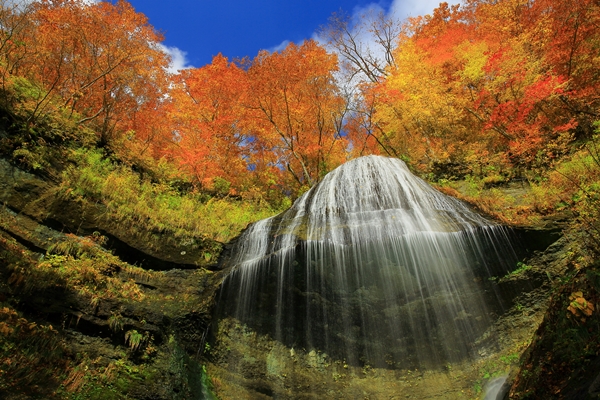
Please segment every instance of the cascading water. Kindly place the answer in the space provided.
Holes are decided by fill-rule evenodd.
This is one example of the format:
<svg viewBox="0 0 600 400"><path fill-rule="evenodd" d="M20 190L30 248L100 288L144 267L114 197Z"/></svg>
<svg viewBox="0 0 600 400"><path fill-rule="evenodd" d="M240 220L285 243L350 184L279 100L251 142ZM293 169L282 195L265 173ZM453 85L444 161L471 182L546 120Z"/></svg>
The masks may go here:
<svg viewBox="0 0 600 400"><path fill-rule="evenodd" d="M351 365L367 365L386 368L433 368L468 358L475 352L474 341L491 323L490 313L498 306L498 300L489 288L489 276L503 276L516 263L517 257L512 249L508 230L489 221L471 210L463 203L437 191L411 173L401 160L369 155L350 161L328 174L321 182L299 198L289 210L275 217L258 222L248 228L233 249L230 264L234 266L222 288L219 309L220 318L232 317L256 332L267 335L288 347L319 351Z"/></svg>

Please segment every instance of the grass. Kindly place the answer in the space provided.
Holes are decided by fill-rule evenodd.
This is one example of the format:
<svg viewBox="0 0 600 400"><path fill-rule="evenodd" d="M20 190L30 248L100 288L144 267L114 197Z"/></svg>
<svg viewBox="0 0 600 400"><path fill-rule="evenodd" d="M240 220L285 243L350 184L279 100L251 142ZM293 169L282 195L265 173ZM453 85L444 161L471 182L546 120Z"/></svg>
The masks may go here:
<svg viewBox="0 0 600 400"><path fill-rule="evenodd" d="M272 215L279 211L262 202L245 200L227 197L217 198L198 191L180 192L174 182L154 182L149 179L145 179L125 165L119 165L103 155L100 150L79 149L74 151L73 155L76 165L66 170L62 178L61 194L72 199L94 201L107 207L105 218L118 221L123 227L136 226L148 231L159 233L167 232L175 238L202 238L224 243L238 235L249 223Z"/></svg>
<svg viewBox="0 0 600 400"><path fill-rule="evenodd" d="M95 238L66 235L65 239L53 245L45 256L38 262L25 265L18 263L9 266L8 269L12 271L9 281L23 293L32 293L55 287L71 290L88 299L93 306L101 299L111 299L140 301L144 299L144 294L135 283L133 279L124 280L116 275L120 272L127 272L131 275L146 273L142 269L123 262L117 257L106 251L94 242Z"/></svg>

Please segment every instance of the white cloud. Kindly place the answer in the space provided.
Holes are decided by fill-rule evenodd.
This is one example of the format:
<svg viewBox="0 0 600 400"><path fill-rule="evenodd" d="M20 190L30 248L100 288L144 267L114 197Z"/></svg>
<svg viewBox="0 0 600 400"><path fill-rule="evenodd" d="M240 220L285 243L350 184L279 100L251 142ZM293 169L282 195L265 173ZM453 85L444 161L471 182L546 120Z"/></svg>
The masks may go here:
<svg viewBox="0 0 600 400"><path fill-rule="evenodd" d="M380 2L374 2L361 7L358 6L351 10L351 26L362 30L353 32L358 34L357 39L361 41L365 49L369 48L371 52L377 52L377 48L372 41L374 40L364 26L369 24L365 21L365 17L375 18L381 14L400 22L404 21L409 17L423 16L432 13L434 9L438 7L442 0L393 0L387 9L382 6ZM279 44L267 50L271 52L284 50L291 41L285 40ZM324 38L319 37L318 33L314 33L312 38L321 44L325 44ZM459 0L445 0L449 5L458 4L462 2ZM360 29L361 21L363 26Z"/></svg>
<svg viewBox="0 0 600 400"><path fill-rule="evenodd" d="M434 9L438 7L441 1L439 0L413 0L409 1L405 0L394 0L389 9L388 15L404 20L409 17L423 16L432 13ZM458 4L462 1L458 1L445 1L450 5Z"/></svg>
<svg viewBox="0 0 600 400"><path fill-rule="evenodd" d="M280 44L266 50L270 53L283 51L290 43L290 41L289 40L285 40L280 43Z"/></svg>
<svg viewBox="0 0 600 400"><path fill-rule="evenodd" d="M179 70L193 68L193 66L189 65L189 62L187 58L187 52L184 51L176 47L170 47L159 43L158 45L161 50L171 57L171 62L167 71L170 73L177 74Z"/></svg>

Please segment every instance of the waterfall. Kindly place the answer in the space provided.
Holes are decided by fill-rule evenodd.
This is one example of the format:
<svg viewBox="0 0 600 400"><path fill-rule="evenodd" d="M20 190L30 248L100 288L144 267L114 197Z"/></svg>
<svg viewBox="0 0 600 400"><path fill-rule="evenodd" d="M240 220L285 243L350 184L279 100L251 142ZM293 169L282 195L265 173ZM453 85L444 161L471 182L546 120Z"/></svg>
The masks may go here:
<svg viewBox="0 0 600 400"><path fill-rule="evenodd" d="M366 156L347 162L325 176L323 180L298 199L289 210L279 215L253 224L243 234L232 251L230 263L233 267L222 288L219 312L221 318L232 317L259 333L267 335L287 346L318 351L353 365L367 365L388 368L434 368L471 357L476 353L475 340L490 324L498 303L489 281L490 276L503 276L516 262L509 230L486 219L455 198L444 195L413 174L401 160L377 156Z"/></svg>

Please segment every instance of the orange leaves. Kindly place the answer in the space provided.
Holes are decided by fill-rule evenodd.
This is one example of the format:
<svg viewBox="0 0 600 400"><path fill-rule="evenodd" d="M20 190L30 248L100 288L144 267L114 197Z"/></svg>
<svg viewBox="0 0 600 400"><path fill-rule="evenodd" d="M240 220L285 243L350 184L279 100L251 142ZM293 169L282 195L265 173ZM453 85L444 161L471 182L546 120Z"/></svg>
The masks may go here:
<svg viewBox="0 0 600 400"><path fill-rule="evenodd" d="M587 317L591 316L595 310L594 304L585 299L582 292L578 291L579 292L574 292L569 296L570 303L567 309L573 315L578 318L581 322L585 322Z"/></svg>
<svg viewBox="0 0 600 400"><path fill-rule="evenodd" d="M300 45L291 44L281 52L270 53L262 52L252 61L248 70L249 94L247 106L249 111L249 127L253 134L253 139L263 148L269 149L269 158L265 162L280 166L289 172L294 181L288 184L297 189L303 185L309 186L318 181L325 173L344 161L347 142L341 134L343 117L346 111L344 98L340 96L332 74L337 68L337 58L328 53L314 41L310 40Z"/></svg>
<svg viewBox="0 0 600 400"><path fill-rule="evenodd" d="M414 38L417 46L428 54L432 64L439 65L453 61L454 57L453 53L456 46L474 36L471 34L472 28L462 21L462 12L458 5L449 6L445 3L440 3L439 7L434 10L433 15L429 15L422 19L422 23L414 28L415 32Z"/></svg>
<svg viewBox="0 0 600 400"><path fill-rule="evenodd" d="M108 141L119 131L126 131L136 111L147 101L157 100L166 89L167 83L164 69L167 65L167 56L158 47L158 42L163 39L148 23L145 16L136 12L130 4L122 0L115 3L101 2L90 4L75 0L43 0L32 5L27 14L33 28L20 38L26 45L27 51L19 62L18 73L41 85L41 90L49 94L38 98L38 109L44 107L53 96L59 95L63 101L62 108L81 123L91 123L104 141Z"/></svg>
<svg viewBox="0 0 600 400"><path fill-rule="evenodd" d="M242 129L245 113L243 106L246 93L246 76L243 71L220 54L214 58L212 63L202 68L185 70L176 77L175 86L171 93L171 109L169 113L172 128L176 133L175 144L170 152L183 168L200 182L210 183L217 175L238 185L247 169L244 160L246 135Z"/></svg>
<svg viewBox="0 0 600 400"><path fill-rule="evenodd" d="M166 72L168 57L160 48L161 35L125 0L94 2L75 0L41 0L29 3L21 14L4 4L0 11L0 78L5 88L18 77L27 84L31 113L28 123L34 124L51 111L64 117L72 126L85 125L97 133L101 146L108 146L124 160L142 168L152 165L152 157L175 161L182 173L204 188L230 187L230 191L240 192L254 186L292 194L318 181L324 174L344 161L349 146L343 127L348 102L340 93L332 75L337 69L337 58L313 41L290 45L280 53L261 52L255 59L232 63L222 56L215 57L210 65L200 68L184 70L173 76Z"/></svg>
<svg viewBox="0 0 600 400"><path fill-rule="evenodd" d="M344 160L347 143L341 134L345 103L337 91L332 74L337 65L336 59L313 41L308 41L299 46L291 43L284 51L274 53L262 52L253 60L243 60L244 69L221 56L215 57L210 65L201 68L182 71L177 77L172 95L169 116L176 134L170 152L182 167L205 187L210 187L217 177L233 184L232 190L253 184L267 187L272 186L263 181L263 176L276 176L281 189L294 193L303 185L310 185L319 180L321 176Z"/></svg>

